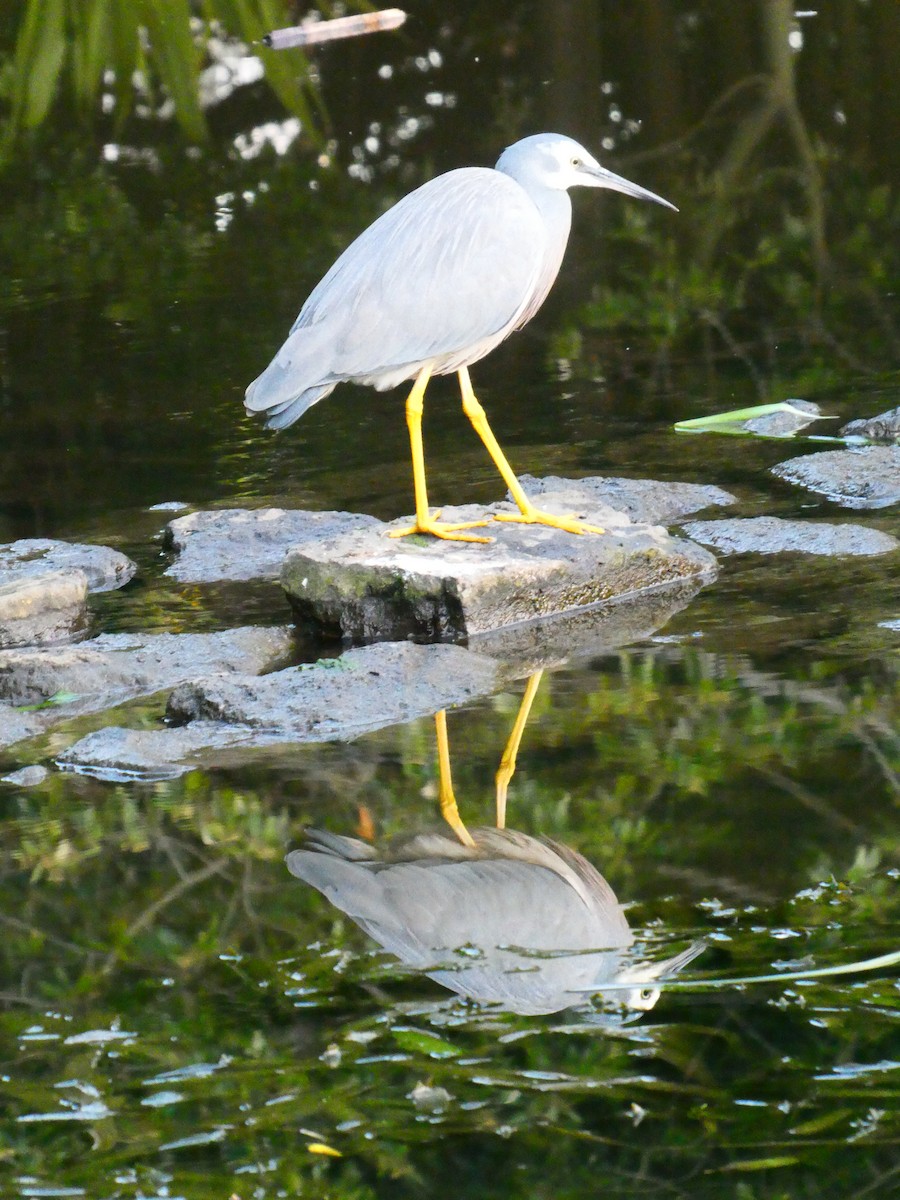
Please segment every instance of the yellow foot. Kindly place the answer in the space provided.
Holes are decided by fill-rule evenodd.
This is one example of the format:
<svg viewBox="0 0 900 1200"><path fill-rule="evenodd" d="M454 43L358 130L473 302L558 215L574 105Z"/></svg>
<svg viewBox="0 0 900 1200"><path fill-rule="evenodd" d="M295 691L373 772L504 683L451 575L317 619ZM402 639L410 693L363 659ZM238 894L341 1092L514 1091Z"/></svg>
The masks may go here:
<svg viewBox="0 0 900 1200"><path fill-rule="evenodd" d="M440 510L432 516L428 516L425 520L417 519L413 525L397 530L391 531L388 536L395 539L416 534L424 534L447 540L477 543L491 543L493 538L466 534L457 531L480 527L485 527L489 524L487 520L464 523L448 523L439 521Z"/></svg>
<svg viewBox="0 0 900 1200"><path fill-rule="evenodd" d="M531 524L539 524L576 534L590 533L603 534L607 532L604 528L586 523L571 515L561 516L545 512L530 505L524 512L495 515L494 520L501 522Z"/></svg>

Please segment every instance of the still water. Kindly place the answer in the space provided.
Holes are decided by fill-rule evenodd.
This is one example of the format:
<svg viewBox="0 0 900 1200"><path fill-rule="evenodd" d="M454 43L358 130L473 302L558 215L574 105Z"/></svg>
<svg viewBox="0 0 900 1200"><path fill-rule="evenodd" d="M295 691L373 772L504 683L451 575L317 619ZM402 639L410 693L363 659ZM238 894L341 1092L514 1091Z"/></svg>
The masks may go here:
<svg viewBox="0 0 900 1200"><path fill-rule="evenodd" d="M165 782L106 782L55 770L39 788L0 791L0 1105L1 1194L141 1198L463 1196L884 1197L900 1191L900 984L897 969L749 984L746 977L856 964L900 948L898 568L896 554L873 558L746 555L722 559L720 576L651 637L613 653L567 660L539 680L509 787L507 827L532 859L549 838L566 869L543 865L542 886L592 888L606 922L580 946L551 940L556 901L499 854L455 884L434 883L447 856L414 849L391 910L358 871L344 889L284 863L309 828L392 846L440 826L437 730L431 717L343 743L288 746ZM765 40L782 5L650 5L626 19L616 4L516 5L501 19L485 4L459 16L422 3L399 35L323 51L317 62L330 139L314 145L258 82L237 88L211 113L211 143L189 154L165 119L79 133L66 121L20 157L2 233L12 286L0 316L0 536L99 541L127 552L141 569L127 588L95 599L94 631L192 631L290 620L279 589L182 587L165 578L159 505L342 508L393 518L412 505L401 395L346 387L277 438L244 419L240 398L281 341L302 300L344 244L399 195L438 170L493 159L505 143L549 124L581 138L617 170L674 200L682 214L631 212L624 197L577 197L574 241L553 297L534 323L476 368L475 384L515 468L532 474L611 475L716 484L736 494L735 515L850 520L898 534L897 507L856 514L773 477L769 469L812 443L674 434L677 419L799 395L844 420L897 406L897 160L879 45L895 26L884 6L846 3L791 25L791 62L808 144L777 124L738 161L766 117L751 81L781 61ZM494 778L528 685L526 678L446 715L459 815L473 832L495 822ZM499 482L459 411L454 383L437 380L429 393L425 435L433 500L496 500ZM76 736L111 723L157 727L165 696L58 726L45 737L0 753L0 769L53 760ZM570 950L586 950L597 980L628 985L562 1008L549 978L585 967ZM646 967L694 947L700 954L658 995ZM503 947L500 969L478 940L479 918L512 928L484 938ZM828 269L820 263L819 206L824 205ZM310 661L336 648L304 645L297 655ZM454 920L463 950L440 942Z"/></svg>

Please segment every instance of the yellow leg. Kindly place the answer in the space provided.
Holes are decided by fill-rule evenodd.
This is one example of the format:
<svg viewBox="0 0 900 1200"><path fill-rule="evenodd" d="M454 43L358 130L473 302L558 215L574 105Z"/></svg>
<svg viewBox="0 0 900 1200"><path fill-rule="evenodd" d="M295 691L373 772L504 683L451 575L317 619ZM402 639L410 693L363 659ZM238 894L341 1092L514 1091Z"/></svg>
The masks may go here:
<svg viewBox="0 0 900 1200"><path fill-rule="evenodd" d="M437 738L439 770L439 794L441 813L453 830L462 844L468 847L475 847L475 843L460 817L452 783L446 716L445 710L441 710L434 715Z"/></svg>
<svg viewBox="0 0 900 1200"><path fill-rule="evenodd" d="M458 370L463 409L482 441L508 487L520 511L519 515L507 514L497 515L494 519L498 521L531 524L541 524L573 533L605 533L604 529L584 523L573 516L561 516L544 512L536 507L526 495L490 427L484 410L474 393L467 368L463 367Z"/></svg>
<svg viewBox="0 0 900 1200"><path fill-rule="evenodd" d="M488 525L487 521L452 524L438 521L439 513L429 516L421 425L424 405L424 395L432 371L426 366L420 372L407 399L406 416L410 439L416 510L416 519L413 525L390 533L389 537L396 538L418 533L429 534L447 540L488 543L493 538L461 534L455 531Z"/></svg>
<svg viewBox="0 0 900 1200"><path fill-rule="evenodd" d="M508 787L516 768L517 754L528 718L543 674L543 669L539 669L529 678L512 731L504 751L495 777L496 789L496 825L499 830L505 828L507 795Z"/></svg>

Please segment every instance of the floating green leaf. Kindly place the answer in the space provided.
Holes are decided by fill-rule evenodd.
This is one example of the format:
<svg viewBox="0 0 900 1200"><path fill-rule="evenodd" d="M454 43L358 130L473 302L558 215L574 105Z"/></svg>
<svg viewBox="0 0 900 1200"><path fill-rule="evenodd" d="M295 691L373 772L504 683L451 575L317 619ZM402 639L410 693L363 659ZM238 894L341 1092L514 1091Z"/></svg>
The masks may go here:
<svg viewBox="0 0 900 1200"><path fill-rule="evenodd" d="M737 436L792 437L801 429L816 420L837 418L801 408L788 400L732 410L725 412L677 422L674 426L675 431L691 433L714 432ZM751 422L777 416L785 416L791 419L788 424L774 427L769 431L764 428L752 428ZM839 438L826 440L844 441Z"/></svg>

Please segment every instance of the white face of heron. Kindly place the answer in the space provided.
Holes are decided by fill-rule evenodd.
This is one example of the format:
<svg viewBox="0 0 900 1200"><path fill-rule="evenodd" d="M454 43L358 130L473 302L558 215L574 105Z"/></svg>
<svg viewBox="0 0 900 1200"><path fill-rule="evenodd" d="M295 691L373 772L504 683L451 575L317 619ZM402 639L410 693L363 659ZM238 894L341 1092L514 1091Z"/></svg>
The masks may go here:
<svg viewBox="0 0 900 1200"><path fill-rule="evenodd" d="M565 138L549 143L543 148L549 165L552 161L546 184L556 189L565 190L574 186L599 186L596 173L603 171L599 163L586 149L570 139Z"/></svg>
<svg viewBox="0 0 900 1200"><path fill-rule="evenodd" d="M505 151L496 166L524 183L530 182L554 190L565 190L577 186L587 186L617 191L634 198L652 201L674 210L674 206L659 196L607 170L582 146L571 138L546 133L524 139Z"/></svg>

